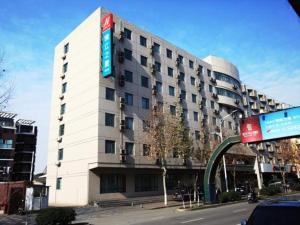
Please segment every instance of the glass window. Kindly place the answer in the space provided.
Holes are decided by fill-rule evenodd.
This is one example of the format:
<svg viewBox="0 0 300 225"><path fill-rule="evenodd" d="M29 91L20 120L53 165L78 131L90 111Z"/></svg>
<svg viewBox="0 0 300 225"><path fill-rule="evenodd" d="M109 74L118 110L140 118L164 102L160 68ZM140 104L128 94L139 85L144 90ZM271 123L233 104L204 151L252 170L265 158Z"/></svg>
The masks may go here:
<svg viewBox="0 0 300 225"><path fill-rule="evenodd" d="M154 46L153 44L154 48L154 52L156 53L160 53L160 45L159 44L154 42Z"/></svg>
<svg viewBox="0 0 300 225"><path fill-rule="evenodd" d="M147 39L145 37L141 36L140 37L140 45L146 47L147 47Z"/></svg>
<svg viewBox="0 0 300 225"><path fill-rule="evenodd" d="M168 58L172 59L172 51L170 49L166 49L166 54Z"/></svg>
<svg viewBox="0 0 300 225"><path fill-rule="evenodd" d="M168 76L173 77L173 68L168 67Z"/></svg>
<svg viewBox="0 0 300 225"><path fill-rule="evenodd" d="M147 77L143 76L141 76L141 86L144 87L148 88L149 86L149 79Z"/></svg>
<svg viewBox="0 0 300 225"><path fill-rule="evenodd" d="M68 63L64 63L66 64L63 64L63 73L66 73L68 69Z"/></svg>
<svg viewBox="0 0 300 225"><path fill-rule="evenodd" d="M198 112L193 112L194 120L194 121L198 121Z"/></svg>
<svg viewBox="0 0 300 225"><path fill-rule="evenodd" d="M58 160L63 160L63 148L62 148L58 150Z"/></svg>
<svg viewBox="0 0 300 225"><path fill-rule="evenodd" d="M133 81L133 73L131 71L125 70L125 81L130 82L132 83Z"/></svg>
<svg viewBox="0 0 300 225"><path fill-rule="evenodd" d="M124 49L125 60L126 59L131 61L132 59L132 51L128 49Z"/></svg>
<svg viewBox="0 0 300 225"><path fill-rule="evenodd" d="M143 156L149 156L150 152L150 146L146 144L143 144Z"/></svg>
<svg viewBox="0 0 300 225"><path fill-rule="evenodd" d="M217 94L223 96L230 97L228 98L239 99L237 100L242 101L241 96L234 92L230 91L226 89L220 88L216 88Z"/></svg>
<svg viewBox="0 0 300 225"><path fill-rule="evenodd" d="M172 115L176 115L176 106L172 105L170 105L170 112Z"/></svg>
<svg viewBox="0 0 300 225"><path fill-rule="evenodd" d="M142 97L142 108L145 109L149 109L149 99L147 98Z"/></svg>
<svg viewBox="0 0 300 225"><path fill-rule="evenodd" d="M156 89L157 93L162 93L162 83L158 81L156 81Z"/></svg>
<svg viewBox="0 0 300 225"><path fill-rule="evenodd" d="M105 114L105 126L109 126L114 127L115 114L114 116L114 114L106 113Z"/></svg>
<svg viewBox="0 0 300 225"><path fill-rule="evenodd" d="M200 131L195 131L195 138L196 140L200 140Z"/></svg>
<svg viewBox="0 0 300 225"><path fill-rule="evenodd" d="M66 92L67 88L67 83L63 83L62 86L62 94L64 94Z"/></svg>
<svg viewBox="0 0 300 225"><path fill-rule="evenodd" d="M133 105L133 95L129 93L125 93L125 104L129 105Z"/></svg>
<svg viewBox="0 0 300 225"><path fill-rule="evenodd" d="M126 192L126 176L122 174L101 174L100 181L100 193L121 193Z"/></svg>
<svg viewBox="0 0 300 225"><path fill-rule="evenodd" d="M215 105L214 101L209 102L211 103L211 109L215 109Z"/></svg>
<svg viewBox="0 0 300 225"><path fill-rule="evenodd" d="M211 70L207 69L207 73L208 77L211 77Z"/></svg>
<svg viewBox="0 0 300 225"><path fill-rule="evenodd" d="M141 55L141 59L140 57L141 61L141 65L148 67L147 66L147 57Z"/></svg>
<svg viewBox="0 0 300 225"><path fill-rule="evenodd" d="M126 28L124 28L124 33L126 38L130 40L131 40L131 37L132 31Z"/></svg>
<svg viewBox="0 0 300 225"><path fill-rule="evenodd" d="M171 96L175 96L175 88L173 86L169 86L169 95Z"/></svg>
<svg viewBox="0 0 300 225"><path fill-rule="evenodd" d="M115 141L111 140L105 140L105 153L108 154L115 154Z"/></svg>
<svg viewBox="0 0 300 225"><path fill-rule="evenodd" d="M195 103L196 103L197 96L194 94L192 94L192 102Z"/></svg>
<svg viewBox="0 0 300 225"><path fill-rule="evenodd" d="M62 116L65 112L65 110L66 104L65 103L61 105L60 109L60 113Z"/></svg>
<svg viewBox="0 0 300 225"><path fill-rule="evenodd" d="M59 136L63 136L65 131L65 125L63 124L62 123L59 127Z"/></svg>
<svg viewBox="0 0 300 225"><path fill-rule="evenodd" d="M127 154L130 155L134 155L134 143L129 142L125 142L125 149Z"/></svg>
<svg viewBox="0 0 300 225"><path fill-rule="evenodd" d="M228 128L232 130L233 129L232 122L230 121L228 121Z"/></svg>
<svg viewBox="0 0 300 225"><path fill-rule="evenodd" d="M217 120L216 117L212 117L212 122L214 126L217 124Z"/></svg>
<svg viewBox="0 0 300 225"><path fill-rule="evenodd" d="M181 90L181 98L185 100L186 98L186 91L185 90Z"/></svg>
<svg viewBox="0 0 300 225"><path fill-rule="evenodd" d="M180 72L180 81L184 81L183 82L185 81L185 74L182 72Z"/></svg>
<svg viewBox="0 0 300 225"><path fill-rule="evenodd" d="M214 73L216 80L219 80L224 81L231 84L236 85L238 87L240 87L240 85L239 81L238 81L230 76L226 74L219 72L214 71Z"/></svg>
<svg viewBox="0 0 300 225"><path fill-rule="evenodd" d="M160 63L156 61L155 62L155 69L157 72L161 72L161 63Z"/></svg>
<svg viewBox="0 0 300 225"><path fill-rule="evenodd" d="M213 91L213 89L212 85L209 85L209 92L212 93Z"/></svg>
<svg viewBox="0 0 300 225"><path fill-rule="evenodd" d="M106 87L106 99L111 101L115 101L115 90L110 88Z"/></svg>
<svg viewBox="0 0 300 225"><path fill-rule="evenodd" d="M56 179L56 190L61 190L62 180L62 178L60 177Z"/></svg>
<svg viewBox="0 0 300 225"><path fill-rule="evenodd" d="M64 45L64 54L68 53L69 49L69 43L68 43Z"/></svg>
<svg viewBox="0 0 300 225"><path fill-rule="evenodd" d="M178 59L180 64L183 64L183 56L182 55L178 55Z"/></svg>
<svg viewBox="0 0 300 225"><path fill-rule="evenodd" d="M183 116L185 120L188 120L188 110L187 109L183 109Z"/></svg>
<svg viewBox="0 0 300 225"><path fill-rule="evenodd" d="M133 130L133 120L135 120L131 117L125 117L125 127L126 129Z"/></svg>
<svg viewBox="0 0 300 225"><path fill-rule="evenodd" d="M194 67L194 62L190 60L189 61L189 66L192 70Z"/></svg>
<svg viewBox="0 0 300 225"><path fill-rule="evenodd" d="M195 77L191 77L191 85L195 86Z"/></svg>
<svg viewBox="0 0 300 225"><path fill-rule="evenodd" d="M158 191L158 177L157 175L147 174L138 174L136 175L135 176L135 192L141 192L154 191Z"/></svg>

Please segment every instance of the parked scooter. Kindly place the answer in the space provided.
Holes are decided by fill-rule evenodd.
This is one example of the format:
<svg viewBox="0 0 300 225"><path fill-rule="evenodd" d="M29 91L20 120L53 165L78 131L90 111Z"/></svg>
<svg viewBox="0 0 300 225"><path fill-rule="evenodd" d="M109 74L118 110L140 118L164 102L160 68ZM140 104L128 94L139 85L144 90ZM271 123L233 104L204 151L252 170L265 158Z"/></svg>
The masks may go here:
<svg viewBox="0 0 300 225"><path fill-rule="evenodd" d="M256 194L255 191L252 191L248 193L247 199L249 204L251 203L255 203L258 202L258 199Z"/></svg>

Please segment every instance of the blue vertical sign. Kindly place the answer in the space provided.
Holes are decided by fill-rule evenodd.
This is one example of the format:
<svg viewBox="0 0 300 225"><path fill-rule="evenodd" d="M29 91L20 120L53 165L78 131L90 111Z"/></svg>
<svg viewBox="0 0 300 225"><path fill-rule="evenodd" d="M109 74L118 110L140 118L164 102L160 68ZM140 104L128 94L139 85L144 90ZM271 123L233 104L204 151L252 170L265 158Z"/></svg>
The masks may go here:
<svg viewBox="0 0 300 225"><path fill-rule="evenodd" d="M102 76L105 77L106 77L112 74L112 29L107 29L106 31L102 32L102 37L101 35L102 43L102 48L101 46L102 54Z"/></svg>

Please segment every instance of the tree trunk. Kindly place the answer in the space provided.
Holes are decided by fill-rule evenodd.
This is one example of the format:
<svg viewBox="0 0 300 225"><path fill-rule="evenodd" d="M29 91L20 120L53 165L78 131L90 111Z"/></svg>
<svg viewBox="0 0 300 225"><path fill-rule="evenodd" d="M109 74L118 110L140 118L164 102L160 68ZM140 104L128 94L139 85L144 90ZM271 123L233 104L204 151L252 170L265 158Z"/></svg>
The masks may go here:
<svg viewBox="0 0 300 225"><path fill-rule="evenodd" d="M234 166L233 176L234 188L235 192L236 190L236 163Z"/></svg>
<svg viewBox="0 0 300 225"><path fill-rule="evenodd" d="M194 187L194 202L198 201L197 200L198 193L197 192L197 187L198 173L197 173L195 178Z"/></svg>
<svg viewBox="0 0 300 225"><path fill-rule="evenodd" d="M162 167L163 173L163 182L164 196L164 205L167 206L167 193L166 182L166 178L167 170L165 166Z"/></svg>

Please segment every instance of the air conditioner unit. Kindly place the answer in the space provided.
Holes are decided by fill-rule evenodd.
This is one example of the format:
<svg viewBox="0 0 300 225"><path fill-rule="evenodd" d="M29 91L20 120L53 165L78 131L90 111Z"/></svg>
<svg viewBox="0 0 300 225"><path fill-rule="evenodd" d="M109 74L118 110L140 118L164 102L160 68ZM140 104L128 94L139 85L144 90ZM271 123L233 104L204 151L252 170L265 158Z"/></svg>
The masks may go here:
<svg viewBox="0 0 300 225"><path fill-rule="evenodd" d="M125 120L121 120L120 123L120 130L122 133L125 129Z"/></svg>
<svg viewBox="0 0 300 225"><path fill-rule="evenodd" d="M218 95L216 93L212 93L212 97L216 99L218 98Z"/></svg>
<svg viewBox="0 0 300 225"><path fill-rule="evenodd" d="M66 59L66 55L65 53L62 57L62 60L65 60Z"/></svg>
<svg viewBox="0 0 300 225"><path fill-rule="evenodd" d="M59 98L62 100L64 99L64 94L60 94Z"/></svg>
<svg viewBox="0 0 300 225"><path fill-rule="evenodd" d="M63 115L59 115L58 118L59 121L62 121L63 119Z"/></svg>
<svg viewBox="0 0 300 225"><path fill-rule="evenodd" d="M233 89L236 90L238 89L238 86L237 85L233 85Z"/></svg>
<svg viewBox="0 0 300 225"><path fill-rule="evenodd" d="M154 46L153 44L150 48L150 54L153 55L154 55Z"/></svg>
<svg viewBox="0 0 300 225"><path fill-rule="evenodd" d="M119 41L123 41L125 36L125 35L124 31L120 31L118 35L118 37Z"/></svg>
<svg viewBox="0 0 300 225"><path fill-rule="evenodd" d="M210 79L211 83L215 84L216 83L216 79L212 77Z"/></svg>
<svg viewBox="0 0 300 225"><path fill-rule="evenodd" d="M214 113L218 115L220 112L220 111L216 109L215 108Z"/></svg>
<svg viewBox="0 0 300 225"><path fill-rule="evenodd" d="M127 158L127 154L126 149L121 149L120 152L120 161L121 163L125 163Z"/></svg>
<svg viewBox="0 0 300 225"><path fill-rule="evenodd" d="M65 74L64 73L60 75L60 78L63 79L65 78Z"/></svg>
<svg viewBox="0 0 300 225"><path fill-rule="evenodd" d="M235 101L235 104L239 105L240 102L237 98Z"/></svg>
<svg viewBox="0 0 300 225"><path fill-rule="evenodd" d="M154 64L151 64L150 70L151 74L155 75L156 73L156 69Z"/></svg>
<svg viewBox="0 0 300 225"><path fill-rule="evenodd" d="M177 57L176 61L176 65L178 68L180 64L180 60L179 57Z"/></svg>
<svg viewBox="0 0 300 225"><path fill-rule="evenodd" d="M152 95L156 95L157 93L157 88L155 84L152 88Z"/></svg>
<svg viewBox="0 0 300 225"><path fill-rule="evenodd" d="M125 76L121 74L120 76L119 74L119 86L121 87L125 86Z"/></svg>
<svg viewBox="0 0 300 225"><path fill-rule="evenodd" d="M57 140L57 142L60 142L58 143L62 142L62 137L58 137Z"/></svg>
<svg viewBox="0 0 300 225"><path fill-rule="evenodd" d="M54 164L58 167L62 166L61 165L61 163L62 162L58 161Z"/></svg>
<svg viewBox="0 0 300 225"><path fill-rule="evenodd" d="M158 107L157 105L153 105L152 108L153 111L157 111Z"/></svg>
<svg viewBox="0 0 300 225"><path fill-rule="evenodd" d="M118 62L120 63L124 63L125 58L124 53L123 51L119 51L118 54Z"/></svg>
<svg viewBox="0 0 300 225"><path fill-rule="evenodd" d="M120 104L119 102L120 106L119 108L122 110L126 109L125 108L125 99L122 97L120 97Z"/></svg>

